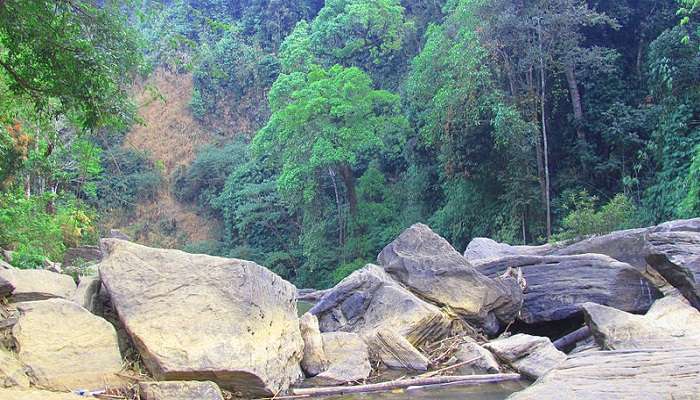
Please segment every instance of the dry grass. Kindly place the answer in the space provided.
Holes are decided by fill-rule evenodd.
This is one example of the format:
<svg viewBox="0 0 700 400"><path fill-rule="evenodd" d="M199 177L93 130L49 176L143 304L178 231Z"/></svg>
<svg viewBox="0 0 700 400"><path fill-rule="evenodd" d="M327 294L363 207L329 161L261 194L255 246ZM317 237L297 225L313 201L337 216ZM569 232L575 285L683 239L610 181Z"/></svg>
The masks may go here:
<svg viewBox="0 0 700 400"><path fill-rule="evenodd" d="M212 239L217 228L216 223L201 217L196 213L191 205L178 203L172 196L171 175L178 167L189 165L194 159L199 148L212 141L212 137L193 117L189 107L192 91L192 78L190 74L177 74L159 68L146 81L136 83L132 92L140 107L139 115L143 121L143 125L137 125L127 135L124 142L124 147L150 152L152 160L164 169L165 182L154 201L138 201L134 215L128 219L116 214L105 217L104 224L127 232L134 240L149 245L168 248L179 247L187 243ZM166 231L160 227L164 223L174 228Z"/></svg>

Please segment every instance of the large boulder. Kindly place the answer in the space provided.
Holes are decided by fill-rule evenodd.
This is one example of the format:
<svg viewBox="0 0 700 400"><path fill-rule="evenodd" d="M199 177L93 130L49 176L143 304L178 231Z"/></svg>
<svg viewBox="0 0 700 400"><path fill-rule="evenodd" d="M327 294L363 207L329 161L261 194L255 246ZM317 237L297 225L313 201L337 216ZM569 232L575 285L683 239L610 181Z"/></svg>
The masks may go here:
<svg viewBox="0 0 700 400"><path fill-rule="evenodd" d="M378 261L388 273L418 295L440 306L446 306L468 321L485 328L487 332L492 333L498 329L498 321L505 324L512 322L520 308L522 300L517 282L512 279L501 280L488 278L480 273L443 238L432 231L427 225L415 224L406 230L395 240L384 248L378 256Z"/></svg>
<svg viewBox="0 0 700 400"><path fill-rule="evenodd" d="M267 269L249 261L191 254L175 250L155 249L116 239L102 239L102 247L106 254L100 265L100 276L120 319L139 351L146 367L157 380L212 380L221 387L250 397L269 396L285 390L303 376L300 366L303 350L295 299L296 291L295 287Z"/></svg>
<svg viewBox="0 0 700 400"><path fill-rule="evenodd" d="M676 231L695 232L700 232L700 218L692 218L694 219L675 220L666 222L658 225L654 227L650 228L650 232L672 232Z"/></svg>
<svg viewBox="0 0 700 400"><path fill-rule="evenodd" d="M10 283L15 288L10 299L13 302L19 302L41 300L53 298L70 298L76 289L76 285L72 277L45 270L0 269L0 281L4 280Z"/></svg>
<svg viewBox="0 0 700 400"><path fill-rule="evenodd" d="M595 400L608 399L631 400L643 399L647 400L694 399L700 397L700 349L696 348L626 350L606 351L588 351L569 356L567 360L541 378L534 384L523 391L511 395L507 400Z"/></svg>
<svg viewBox="0 0 700 400"><path fill-rule="evenodd" d="M479 262L485 260L507 256L522 255L533 255L535 256L546 255L556 249L555 245L548 244L537 246L515 246L503 243L487 238L478 237L471 240L464 253L464 257L471 263Z"/></svg>
<svg viewBox="0 0 700 400"><path fill-rule="evenodd" d="M562 362L567 358L566 354L556 349L549 338L533 336L524 334L518 334L506 338L495 340L484 345L485 348L489 350L499 359L509 364L515 369L522 374L533 379L537 379L544 375Z"/></svg>
<svg viewBox="0 0 700 400"><path fill-rule="evenodd" d="M17 357L26 367L33 384L38 387L51 390L100 389L109 384L118 384L122 382L116 374L123 368L114 327L105 320L92 314L78 305L68 300L55 298L47 300L18 303L19 319L12 329L12 334L17 345Z"/></svg>
<svg viewBox="0 0 700 400"><path fill-rule="evenodd" d="M590 327L597 342L603 349L614 350L648 348L678 348L694 346L700 348L700 312L688 304L681 296L671 296L656 301L647 314L642 316L628 313L613 308L591 303L583 304L587 323Z"/></svg>
<svg viewBox="0 0 700 400"><path fill-rule="evenodd" d="M5 400L84 400L86 398L72 393L64 392L55 392L33 389L4 389L0 388L0 399Z"/></svg>
<svg viewBox="0 0 700 400"><path fill-rule="evenodd" d="M161 382L141 382L139 385L139 391L140 399L145 400L223 400L223 396L220 389L215 383L208 381L163 381Z"/></svg>
<svg viewBox="0 0 700 400"><path fill-rule="evenodd" d="M21 388L29 388L30 384L29 379L24 370L23 366L15 356L2 348L0 348L0 388L10 388L14 387Z"/></svg>
<svg viewBox="0 0 700 400"><path fill-rule="evenodd" d="M308 377L312 377L317 375L326 370L329 362L326 356L323 346L323 340L321 334L317 317L312 314L307 312L300 319L300 329L304 344L304 350L303 357L301 361L301 366L303 370Z"/></svg>
<svg viewBox="0 0 700 400"><path fill-rule="evenodd" d="M365 337L371 337L376 331L387 330L392 331L404 337L415 346L442 339L452 333L452 320L438 308L422 300L395 281L378 266L369 264L344 279L323 297L309 312L318 317L321 332L341 331L357 333Z"/></svg>
<svg viewBox="0 0 700 400"><path fill-rule="evenodd" d="M627 264L615 260L607 256L596 254L586 254L571 256L509 256L483 263L479 266L479 270L486 275L492 277L498 276L510 268L520 268L527 285L522 309L518 318L527 324L563 320L573 316L581 311L581 304L588 302L593 302L632 312L644 312L649 308L655 299L661 296L655 287L636 269Z"/></svg>
<svg viewBox="0 0 700 400"><path fill-rule="evenodd" d="M661 231L647 235L646 260L650 268L657 272L670 284L677 289L695 307L700 310L700 253L700 233L684 231Z"/></svg>
<svg viewBox="0 0 700 400"><path fill-rule="evenodd" d="M371 372L371 365L369 361L369 354L367 345L356 333L341 332L322 333L324 350L329 360L329 367L325 371L313 378L314 383L320 385L339 385L351 382L362 381L368 378Z"/></svg>

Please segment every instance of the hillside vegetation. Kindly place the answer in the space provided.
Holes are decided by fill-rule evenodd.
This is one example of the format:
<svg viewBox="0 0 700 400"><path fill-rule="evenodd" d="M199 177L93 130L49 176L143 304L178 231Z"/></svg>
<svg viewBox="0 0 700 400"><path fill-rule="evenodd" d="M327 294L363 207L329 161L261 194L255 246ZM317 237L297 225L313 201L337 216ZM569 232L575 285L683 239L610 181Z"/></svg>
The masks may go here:
<svg viewBox="0 0 700 400"><path fill-rule="evenodd" d="M366 263L408 226L423 221L451 243L466 245L472 237L485 236L513 244L536 244L700 215L700 6L697 0L309 0L43 1L0 0L0 247L16 251L15 265L31 268L41 264L43 258L60 259L66 248L95 241L101 232L117 226L143 243L254 260L300 286L328 287Z"/></svg>

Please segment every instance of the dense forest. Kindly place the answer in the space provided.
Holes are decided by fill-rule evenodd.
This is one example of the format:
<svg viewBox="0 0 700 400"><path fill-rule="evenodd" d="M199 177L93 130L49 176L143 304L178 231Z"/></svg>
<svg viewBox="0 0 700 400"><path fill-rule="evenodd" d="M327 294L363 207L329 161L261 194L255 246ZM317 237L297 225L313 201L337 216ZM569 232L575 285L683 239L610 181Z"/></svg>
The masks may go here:
<svg viewBox="0 0 700 400"><path fill-rule="evenodd" d="M160 204L164 190L180 205L194 211L214 232L205 240L176 242L184 250L255 260L302 287L328 287L375 258L380 249L412 223L424 221L461 251L472 237L485 236L513 244L542 243L700 215L700 0L251 0L0 0L0 247L14 251L13 265L24 268L38 268L46 258L59 261L67 248L92 243L109 228L131 226L138 241L138 210L145 201ZM149 123L140 111L150 104L175 102L150 83L150 77L165 73L192 79L182 99L198 128L187 131L197 150L190 161L172 167L142 147L127 144L125 136ZM176 234L181 227L166 217L148 228ZM172 123L165 123L152 141L167 137Z"/></svg>

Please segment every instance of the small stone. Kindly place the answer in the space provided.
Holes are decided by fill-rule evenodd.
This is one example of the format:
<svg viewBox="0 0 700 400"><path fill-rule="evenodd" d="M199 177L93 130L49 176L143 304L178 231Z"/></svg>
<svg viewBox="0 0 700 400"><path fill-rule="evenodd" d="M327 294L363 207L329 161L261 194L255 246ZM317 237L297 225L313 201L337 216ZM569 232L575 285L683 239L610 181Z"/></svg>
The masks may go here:
<svg viewBox="0 0 700 400"><path fill-rule="evenodd" d="M562 362L567 358L566 354L556 349L550 340L545 337L540 337L523 334L517 334L508 338L495 340L484 345L484 347L492 352L500 359L508 363L522 374L533 379L537 379L542 376Z"/></svg>
<svg viewBox="0 0 700 400"><path fill-rule="evenodd" d="M477 343L469 340L467 343L463 343L455 354L457 363L477 359L464 366L458 368L459 374L475 374L500 373L500 365L492 353Z"/></svg>

